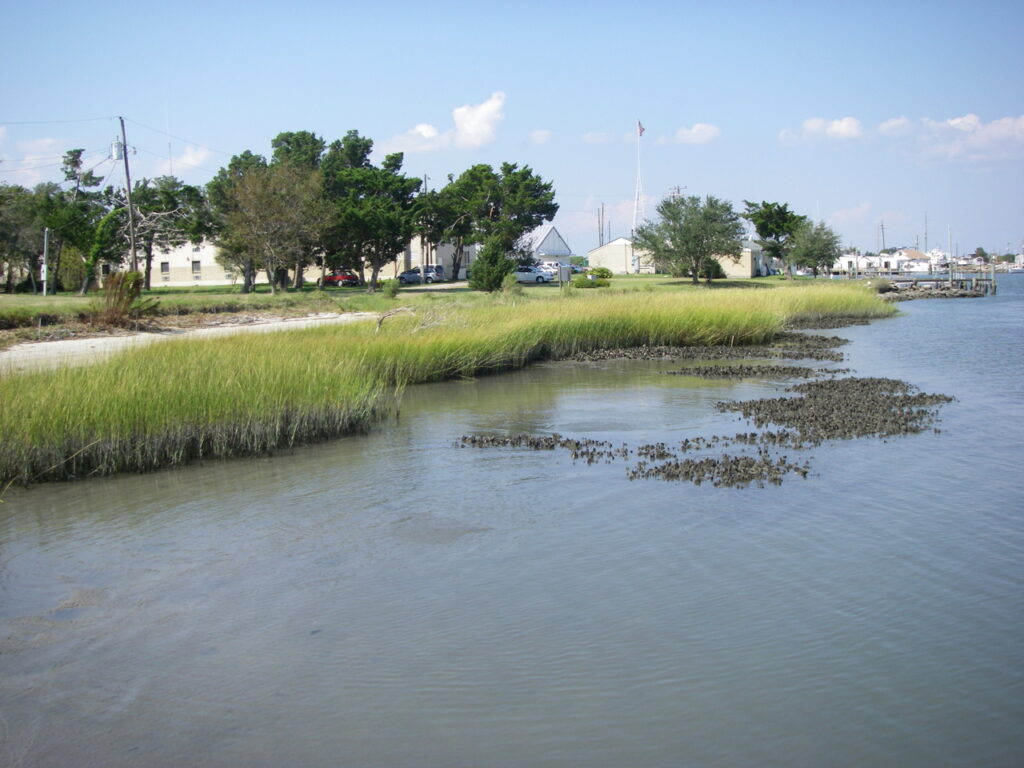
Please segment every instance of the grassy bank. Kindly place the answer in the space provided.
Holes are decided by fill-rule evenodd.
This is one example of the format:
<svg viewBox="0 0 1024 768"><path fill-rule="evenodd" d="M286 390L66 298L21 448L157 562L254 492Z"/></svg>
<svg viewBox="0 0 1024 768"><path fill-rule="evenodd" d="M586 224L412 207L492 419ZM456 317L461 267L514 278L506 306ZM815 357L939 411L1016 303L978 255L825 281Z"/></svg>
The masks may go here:
<svg viewBox="0 0 1024 768"><path fill-rule="evenodd" d="M806 286L764 290L592 293L563 297L552 291L539 298L495 299L464 306L440 301L413 314L389 317L378 329L375 322L199 341L188 339L130 351L94 366L12 375L0 379L0 483L27 483L177 466L195 459L259 454L365 429L396 405L404 387L423 382L471 376L524 366L535 360L562 357L587 350L645 345L757 344L769 341L792 317L881 317L895 310L864 290L848 286Z"/></svg>

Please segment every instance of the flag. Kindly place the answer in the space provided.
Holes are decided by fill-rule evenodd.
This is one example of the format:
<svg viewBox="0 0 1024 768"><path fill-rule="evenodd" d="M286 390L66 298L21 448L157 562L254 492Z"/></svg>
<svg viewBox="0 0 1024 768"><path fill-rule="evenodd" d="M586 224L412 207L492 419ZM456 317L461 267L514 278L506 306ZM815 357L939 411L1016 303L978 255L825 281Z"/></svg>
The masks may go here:
<svg viewBox="0 0 1024 768"><path fill-rule="evenodd" d="M642 136L645 130L643 125L638 120L638 136Z"/></svg>

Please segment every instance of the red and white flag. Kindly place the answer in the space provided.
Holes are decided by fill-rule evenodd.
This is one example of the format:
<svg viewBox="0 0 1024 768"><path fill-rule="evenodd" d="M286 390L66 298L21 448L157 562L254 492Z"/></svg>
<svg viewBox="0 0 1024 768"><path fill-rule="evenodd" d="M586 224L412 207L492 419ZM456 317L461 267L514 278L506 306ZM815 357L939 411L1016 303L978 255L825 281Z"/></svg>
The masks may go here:
<svg viewBox="0 0 1024 768"><path fill-rule="evenodd" d="M642 136L645 130L644 126L638 120L638 136Z"/></svg>

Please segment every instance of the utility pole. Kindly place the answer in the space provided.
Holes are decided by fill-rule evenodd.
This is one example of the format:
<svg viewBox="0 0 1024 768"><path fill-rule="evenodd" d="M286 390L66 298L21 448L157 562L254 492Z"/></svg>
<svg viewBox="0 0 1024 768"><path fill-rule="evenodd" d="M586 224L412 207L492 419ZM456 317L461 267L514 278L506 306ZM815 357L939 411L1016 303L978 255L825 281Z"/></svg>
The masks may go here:
<svg viewBox="0 0 1024 768"><path fill-rule="evenodd" d="M43 249L42 272L43 296L47 296L47 282L49 247L51 229L47 226L44 230L44 244Z"/></svg>
<svg viewBox="0 0 1024 768"><path fill-rule="evenodd" d="M128 209L130 249L131 259L131 267L132 271L137 271L138 267L138 262L136 248L134 213L131 195L131 183L128 156L128 149L125 130L124 119L119 116L122 137L123 155L126 178L126 193Z"/></svg>

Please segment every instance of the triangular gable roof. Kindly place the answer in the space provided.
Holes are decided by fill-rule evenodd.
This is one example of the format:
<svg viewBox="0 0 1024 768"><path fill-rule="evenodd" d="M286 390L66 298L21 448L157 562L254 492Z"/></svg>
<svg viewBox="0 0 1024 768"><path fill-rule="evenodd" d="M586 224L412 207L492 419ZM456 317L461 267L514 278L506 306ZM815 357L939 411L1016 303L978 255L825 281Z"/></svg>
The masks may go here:
<svg viewBox="0 0 1024 768"><path fill-rule="evenodd" d="M554 226L551 226L543 235L538 244L534 249L534 255L559 256L572 256L572 250Z"/></svg>

